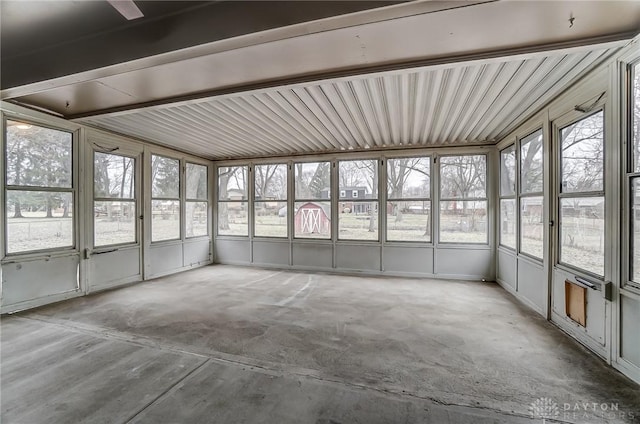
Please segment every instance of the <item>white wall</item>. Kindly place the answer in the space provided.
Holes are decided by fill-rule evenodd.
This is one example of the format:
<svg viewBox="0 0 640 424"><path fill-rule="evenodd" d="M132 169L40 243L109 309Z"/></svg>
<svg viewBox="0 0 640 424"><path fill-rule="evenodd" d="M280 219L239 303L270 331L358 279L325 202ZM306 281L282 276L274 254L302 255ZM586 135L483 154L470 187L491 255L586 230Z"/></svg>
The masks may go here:
<svg viewBox="0 0 640 424"><path fill-rule="evenodd" d="M495 280L494 220L493 183L495 176L495 147L488 146L432 149L412 149L399 152L385 152L345 153L312 156L314 160L381 159L379 187L378 241L354 241L340 240L336 237L338 200L332 195L332 238L328 240L314 240L294 238L292 234L280 239L253 236L253 223L252 208L249 202L249 237L215 235L215 262L220 263L307 270L334 271L405 276L422 276L479 280ZM443 243L438 241L439 216L438 163L433 163L433 158L453 154L487 154L488 242L483 244L465 244ZM385 240L386 224L385 204L386 200L386 158L414 156L432 155L431 180L432 240L428 243L402 242L390 242ZM286 163L292 168L293 162L309 160L310 156L272 158L261 160L215 162L216 167L232 166ZM293 178L289 170L288 208L293 211ZM339 192L334 170L333 193ZM289 219L290 234L293 220ZM249 185L249 193L253 186Z"/></svg>
<svg viewBox="0 0 640 424"><path fill-rule="evenodd" d="M2 119L14 119L37 125L65 130L73 132L74 220L74 247L65 249L54 249L31 252L7 254L5 250L5 230L6 210L2 212L3 220L0 231L0 246L1 313L8 313L160 276L208 264L212 261L212 235L193 238L186 238L184 228L184 207L182 207L182 229L180 238L176 240L152 243L150 239L151 221L150 198L150 158L152 154L159 154L181 160L181 191L184 199L184 166L187 161L207 166L209 178L209 198L208 219L210 228L212 220L212 166L211 162L180 152L97 130L7 103L1 103ZM137 194L136 213L142 217L136 227L136 242L123 245L93 247L93 151L112 152L136 158L136 190ZM0 189L0 205L5 205L4 177ZM5 131L3 131L1 148L4 156ZM0 172L4 176L4 163L3 159Z"/></svg>
<svg viewBox="0 0 640 424"><path fill-rule="evenodd" d="M626 63L638 59L637 44L632 44L598 67L524 122L518 129L497 144L498 151L507 147L536 128L544 128L545 190L545 223L552 221L554 225L545 225L544 260L538 261L497 243L496 267L497 281L518 299L552 321L561 329L630 377L640 382L640 290L625 285L629 267L629 226L620 216L628 217L630 191L621 178L625 173L626 153L623 142L625 135ZM588 114L574 109L576 105L593 106L593 112L603 107L605 124L605 236L604 247L605 263L604 278L598 278L557 262L558 208L555 188L559 186L557 151L552 146L557 146L559 128ZM576 281L576 277L595 282L596 290L587 289L587 323L584 328L566 316L564 280Z"/></svg>

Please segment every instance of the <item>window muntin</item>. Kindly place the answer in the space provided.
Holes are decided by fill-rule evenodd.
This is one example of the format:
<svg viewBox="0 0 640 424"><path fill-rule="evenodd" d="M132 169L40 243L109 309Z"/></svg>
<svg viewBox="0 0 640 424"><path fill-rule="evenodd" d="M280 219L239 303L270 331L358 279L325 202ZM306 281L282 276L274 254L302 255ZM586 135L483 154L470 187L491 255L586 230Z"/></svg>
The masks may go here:
<svg viewBox="0 0 640 424"><path fill-rule="evenodd" d="M430 169L431 157L425 157L387 158L387 191L386 226L387 230L386 239L390 241L431 242L431 200Z"/></svg>
<svg viewBox="0 0 640 424"><path fill-rule="evenodd" d="M344 240L378 240L378 160L352 160L339 162L338 170L339 192L345 192L345 196L339 199L338 217L339 239Z"/></svg>
<svg viewBox="0 0 640 424"><path fill-rule="evenodd" d="M287 164L266 164L254 166L254 176L255 180L254 189L254 235L257 237L277 237L284 238L288 237L288 233L287 178L288 168Z"/></svg>
<svg viewBox="0 0 640 424"><path fill-rule="evenodd" d="M73 212L74 190L72 166L73 156L73 136L70 132L43 127L29 123L6 119L5 174L5 223L7 244L6 249L7 254L61 248L74 248L74 216Z"/></svg>
<svg viewBox="0 0 640 424"><path fill-rule="evenodd" d="M600 276L604 275L605 224L604 203L604 111L599 111L576 122L560 129L561 143L560 161L561 189L559 195L559 253L558 262Z"/></svg>
<svg viewBox="0 0 640 424"><path fill-rule="evenodd" d="M248 180L248 166L236 166L222 167L218 168L218 208L217 227L218 235L241 236L248 236L249 231L248 220L247 192Z"/></svg>
<svg viewBox="0 0 640 424"><path fill-rule="evenodd" d="M446 243L488 243L488 230L486 184L486 155L461 155L459 156L444 156L440 158L440 241Z"/></svg>
<svg viewBox="0 0 640 424"><path fill-rule="evenodd" d="M204 236L208 235L208 168L203 165L191 163L186 163L186 193L185 206L186 236L187 238Z"/></svg>
<svg viewBox="0 0 640 424"><path fill-rule="evenodd" d="M294 212L294 237L299 238L331 239L331 192L330 188L331 178L331 169L330 162L308 162L306 163L294 163L294 189L295 193Z"/></svg>
<svg viewBox="0 0 640 424"><path fill-rule="evenodd" d="M500 235L499 239L500 245L515 249L516 247L516 174L517 162L515 145L511 145L500 152L500 200L499 204L500 214L500 220L499 225L500 231Z"/></svg>
<svg viewBox="0 0 640 424"><path fill-rule="evenodd" d="M94 247L136 242L136 211L135 188L135 159L125 156L108 153L94 152Z"/></svg>
<svg viewBox="0 0 640 424"><path fill-rule="evenodd" d="M152 193L151 210L152 214L151 227L151 242L180 239L180 160L156 155L152 155L151 178Z"/></svg>

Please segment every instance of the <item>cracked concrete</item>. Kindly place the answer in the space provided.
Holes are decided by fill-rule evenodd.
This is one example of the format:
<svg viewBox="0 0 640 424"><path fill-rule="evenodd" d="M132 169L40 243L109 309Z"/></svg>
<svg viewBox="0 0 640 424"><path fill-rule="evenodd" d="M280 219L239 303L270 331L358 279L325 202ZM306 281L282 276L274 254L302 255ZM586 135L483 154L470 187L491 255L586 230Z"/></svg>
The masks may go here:
<svg viewBox="0 0 640 424"><path fill-rule="evenodd" d="M406 422L445 423L498 423L543 422L531 417L529 407L537 398L548 397L560 406L559 413L546 422L640 422L640 388L531 311L516 303L506 291L491 283L311 274L225 266L211 266L2 318L1 373L2 423L73 422L198 423L202 422L293 423L387 423ZM616 414L593 411L565 412L562 405L584 402L615 403L620 407Z"/></svg>

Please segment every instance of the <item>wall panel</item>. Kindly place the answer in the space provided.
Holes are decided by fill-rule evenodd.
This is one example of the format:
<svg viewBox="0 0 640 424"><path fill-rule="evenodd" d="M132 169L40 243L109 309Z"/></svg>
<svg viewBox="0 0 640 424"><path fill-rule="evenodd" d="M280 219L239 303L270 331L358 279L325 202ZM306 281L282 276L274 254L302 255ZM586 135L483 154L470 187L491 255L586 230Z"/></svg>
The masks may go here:
<svg viewBox="0 0 640 424"><path fill-rule="evenodd" d="M434 271L433 266L433 262L434 249L431 247L404 247L392 245L385 245L384 250L384 271L391 273L400 273L421 274L432 275Z"/></svg>
<svg viewBox="0 0 640 424"><path fill-rule="evenodd" d="M336 247L336 268L341 269L379 272L381 268L380 253L381 246L369 245L340 243Z"/></svg>
<svg viewBox="0 0 640 424"><path fill-rule="evenodd" d="M290 261L290 247L288 241L273 240L257 241L254 240L253 245L253 263L256 264L269 265L288 266Z"/></svg>
<svg viewBox="0 0 640 424"><path fill-rule="evenodd" d="M16 263L6 263L2 265L2 301L3 311L11 305L59 294L78 290L78 274L79 258L76 254L71 256L55 257L21 261Z"/></svg>

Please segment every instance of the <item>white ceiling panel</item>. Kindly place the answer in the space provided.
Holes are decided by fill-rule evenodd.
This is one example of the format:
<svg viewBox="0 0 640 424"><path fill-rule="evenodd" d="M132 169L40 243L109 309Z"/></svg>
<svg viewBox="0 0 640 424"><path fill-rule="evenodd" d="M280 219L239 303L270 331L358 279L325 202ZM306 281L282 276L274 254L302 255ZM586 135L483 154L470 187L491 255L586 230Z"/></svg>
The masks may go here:
<svg viewBox="0 0 640 424"><path fill-rule="evenodd" d="M492 144L514 129L526 116L549 101L570 83L614 52L615 48L529 56L525 58L497 60L406 70L265 89L90 117L81 119L84 123L193 153L211 159L271 156L351 150L479 144Z"/></svg>

